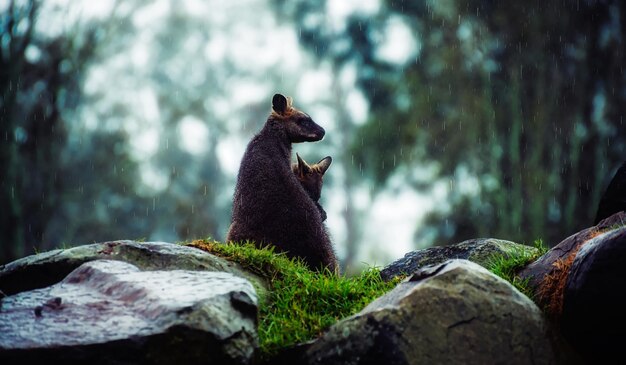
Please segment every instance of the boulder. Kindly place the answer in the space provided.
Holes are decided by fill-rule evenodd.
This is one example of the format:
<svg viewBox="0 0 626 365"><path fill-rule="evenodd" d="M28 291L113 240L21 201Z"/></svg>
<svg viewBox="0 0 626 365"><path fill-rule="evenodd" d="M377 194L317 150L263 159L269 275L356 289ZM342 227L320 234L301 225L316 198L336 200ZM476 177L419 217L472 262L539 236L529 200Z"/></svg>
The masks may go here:
<svg viewBox="0 0 626 365"><path fill-rule="evenodd" d="M465 259L479 264L485 266L492 255L497 254L510 254L520 250L532 252L537 251L537 248L519 244L509 241L491 238L480 238L464 241L455 245L433 247L407 253L403 258L399 259L385 267L381 272L381 275L384 280L388 280L399 275L409 275L426 266L440 264L451 259Z"/></svg>
<svg viewBox="0 0 626 365"><path fill-rule="evenodd" d="M385 295L379 298L357 314L338 323L305 350L300 362L311 364L403 364L550 364L556 361L555 354L542 313L534 303L505 281L494 275L479 265L466 260L451 260L445 263L418 271Z"/></svg>
<svg viewBox="0 0 626 365"><path fill-rule="evenodd" d="M570 269L578 251L592 239L626 223L626 213L620 212L601 221L598 225L588 228L570 236L552 248L545 254L519 272L520 278L528 280L529 285L535 294L534 301L554 320L558 322L561 315L563 304L563 295Z"/></svg>
<svg viewBox="0 0 626 365"><path fill-rule="evenodd" d="M620 166L611 180L600 200L596 214L594 224L597 224L604 219L609 217L614 214L626 210L626 160Z"/></svg>
<svg viewBox="0 0 626 365"><path fill-rule="evenodd" d="M60 249L29 256L0 266L0 290L9 295L33 289L47 287L60 281L71 272L82 264L97 259L118 260L131 263L142 270L169 270L178 269L228 272L240 277L248 279L260 293L265 291L267 284L259 277L248 271L243 270L240 265L223 259L196 248L164 242L141 242L122 240L79 246L67 249Z"/></svg>
<svg viewBox="0 0 626 365"><path fill-rule="evenodd" d="M0 363L119 364L195 364L199 363L250 364L256 346L257 296L253 287L248 281L229 273L181 270L163 271L140 271L138 267L120 261L98 260L81 265L59 283L48 287L18 293L2 299L0 313Z"/></svg>
<svg viewBox="0 0 626 365"><path fill-rule="evenodd" d="M562 316L560 322L563 335L581 354L589 363L609 363L609 359L623 358L621 346L626 342L626 291L623 286L626 281L626 273L623 269L626 262L626 227L622 227L597 236L586 243L578 252L572 264L564 287Z"/></svg>

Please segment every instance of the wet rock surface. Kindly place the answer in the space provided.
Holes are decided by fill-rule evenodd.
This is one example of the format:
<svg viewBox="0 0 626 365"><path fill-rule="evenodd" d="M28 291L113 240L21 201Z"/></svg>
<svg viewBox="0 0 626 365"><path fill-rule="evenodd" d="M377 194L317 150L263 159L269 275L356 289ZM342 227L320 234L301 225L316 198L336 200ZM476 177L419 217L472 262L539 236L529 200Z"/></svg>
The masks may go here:
<svg viewBox="0 0 626 365"><path fill-rule="evenodd" d="M5 364L16 363L92 363L103 364L132 363L155 363L160 364L193 363L247 364L251 362L254 350L257 346L256 326L257 314L257 296L251 284L246 280L228 273L179 270L167 271L140 271L136 266L119 261L99 260L86 263L75 270L60 283L44 288L19 293L2 299L0 314L0 362Z"/></svg>
<svg viewBox="0 0 626 365"><path fill-rule="evenodd" d="M464 260L451 260L439 266L428 268L426 272L419 272L406 280L390 292L373 302L359 313L335 325L317 341L303 351L301 362L311 364L493 364L499 363L514 364L550 364L556 362L553 346L549 340L547 326L539 309L532 301L503 280L495 276L477 264Z"/></svg>
<svg viewBox="0 0 626 365"><path fill-rule="evenodd" d="M0 290L9 295L32 289L41 288L57 283L75 269L84 263L98 259L117 260L131 263L143 270L171 270L175 269L229 272L237 276L244 277L252 282L257 290L264 290L266 284L261 278L243 269L238 265L196 248L164 242L141 242L122 240L79 246L67 249L60 249L25 257L4 265L0 265Z"/></svg>
<svg viewBox="0 0 626 365"><path fill-rule="evenodd" d="M562 332L565 337L583 356L589 363L606 361L622 357L622 346L626 341L626 334L623 330L626 326L626 293L624 286L626 275L624 268L626 261L626 227L622 227L596 237L588 242L578 251L572 265L564 287L563 302L563 311L560 320Z"/></svg>
<svg viewBox="0 0 626 365"><path fill-rule="evenodd" d="M534 303L511 286L482 267L495 254L535 253L535 248L497 239L476 239L445 247L435 247L410 253L382 270L385 278L409 274L407 279L354 316L339 321L320 337L285 349L263 364L384 364L463 363L561 364L594 363L619 355L620 345L626 338L620 331L626 323L623 307L626 300L621 284L624 280L621 267L626 260L626 214L621 212L604 220L598 225L572 235L520 272L535 290ZM196 363L247 364L260 360L257 341L257 294L264 295L270 286L262 279L238 265L195 248L160 242L112 241L34 255L0 266L0 291L9 295L0 300L0 363L129 364L163 364Z"/></svg>
<svg viewBox="0 0 626 365"><path fill-rule="evenodd" d="M563 297L567 279L574 261L579 250L593 239L626 223L626 213L620 212L603 220L597 225L583 230L568 237L552 248L545 254L520 271L519 276L523 279L528 280L529 285L536 294L534 298L540 307L545 310L548 315L556 321L560 318L563 305ZM626 262L626 256L621 258Z"/></svg>

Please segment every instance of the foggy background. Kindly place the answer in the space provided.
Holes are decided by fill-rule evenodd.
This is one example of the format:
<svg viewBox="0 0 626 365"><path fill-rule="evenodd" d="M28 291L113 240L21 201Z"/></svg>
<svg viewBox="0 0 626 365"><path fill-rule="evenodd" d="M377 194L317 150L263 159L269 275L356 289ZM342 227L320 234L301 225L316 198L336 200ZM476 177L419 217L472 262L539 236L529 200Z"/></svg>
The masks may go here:
<svg viewBox="0 0 626 365"><path fill-rule="evenodd" d="M274 92L294 97L294 105L312 116L328 132L322 142L295 144L293 149L311 164L330 154L334 160L325 177L321 202L328 214L326 223L344 270L355 271L366 265L384 265L415 249L450 244L477 237L494 237L529 244L538 239L551 246L580 229L592 225L599 199L613 173L626 157L626 84L625 67L626 6L620 0L528 1L244 0L231 1L171 0L0 0L0 264L37 251L110 240L133 239L175 242L208 237L223 240L229 224L236 174L247 143L266 121Z"/></svg>

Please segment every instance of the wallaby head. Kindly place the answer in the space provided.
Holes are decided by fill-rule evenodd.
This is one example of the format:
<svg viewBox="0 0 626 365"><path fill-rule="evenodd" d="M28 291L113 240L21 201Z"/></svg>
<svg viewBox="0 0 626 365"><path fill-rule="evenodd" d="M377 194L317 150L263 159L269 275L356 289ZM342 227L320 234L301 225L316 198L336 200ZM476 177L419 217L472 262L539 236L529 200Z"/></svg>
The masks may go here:
<svg viewBox="0 0 626 365"><path fill-rule="evenodd" d="M321 140L325 134L325 130L313 121L309 115L297 109L292 106L292 99L279 94L274 94L272 101L272 112L269 120L273 120L279 127L284 129L290 142L294 143L305 142L312 142Z"/></svg>
<svg viewBox="0 0 626 365"><path fill-rule="evenodd" d="M324 158L317 163L309 166L305 160L303 160L296 152L297 159L297 163L292 165L292 169L304 189L314 202L316 202L320 199L323 181L323 176L332 162L332 158L328 156Z"/></svg>

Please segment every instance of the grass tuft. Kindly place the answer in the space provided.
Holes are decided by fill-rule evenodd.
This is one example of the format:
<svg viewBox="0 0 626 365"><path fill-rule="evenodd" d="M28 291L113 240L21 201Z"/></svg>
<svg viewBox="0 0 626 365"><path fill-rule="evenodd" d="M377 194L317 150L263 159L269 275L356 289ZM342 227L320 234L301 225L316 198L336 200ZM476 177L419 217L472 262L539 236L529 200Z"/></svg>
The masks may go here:
<svg viewBox="0 0 626 365"><path fill-rule="evenodd" d="M267 279L271 286L265 297L260 300L259 326L258 330L261 356L267 358L275 354L281 349L313 339L339 320L355 314L372 301L393 288L401 279L386 282L381 279L379 269L374 267L363 271L360 275L348 278L337 275L327 270L323 272L315 272L308 269L302 261L288 258L283 254L275 254L270 246L259 250L251 243L247 242L242 244L222 243L210 240L197 240L188 244L238 263L247 269Z"/></svg>
<svg viewBox="0 0 626 365"><path fill-rule="evenodd" d="M534 243L533 247L537 248L537 251L531 252L522 248L515 248L510 253L504 254L495 254L487 262L487 269L496 275L508 281L521 292L530 298L534 298L534 294L529 285L529 278L524 279L520 278L517 274L520 270L547 252L548 247L544 245L541 239L537 239Z"/></svg>

